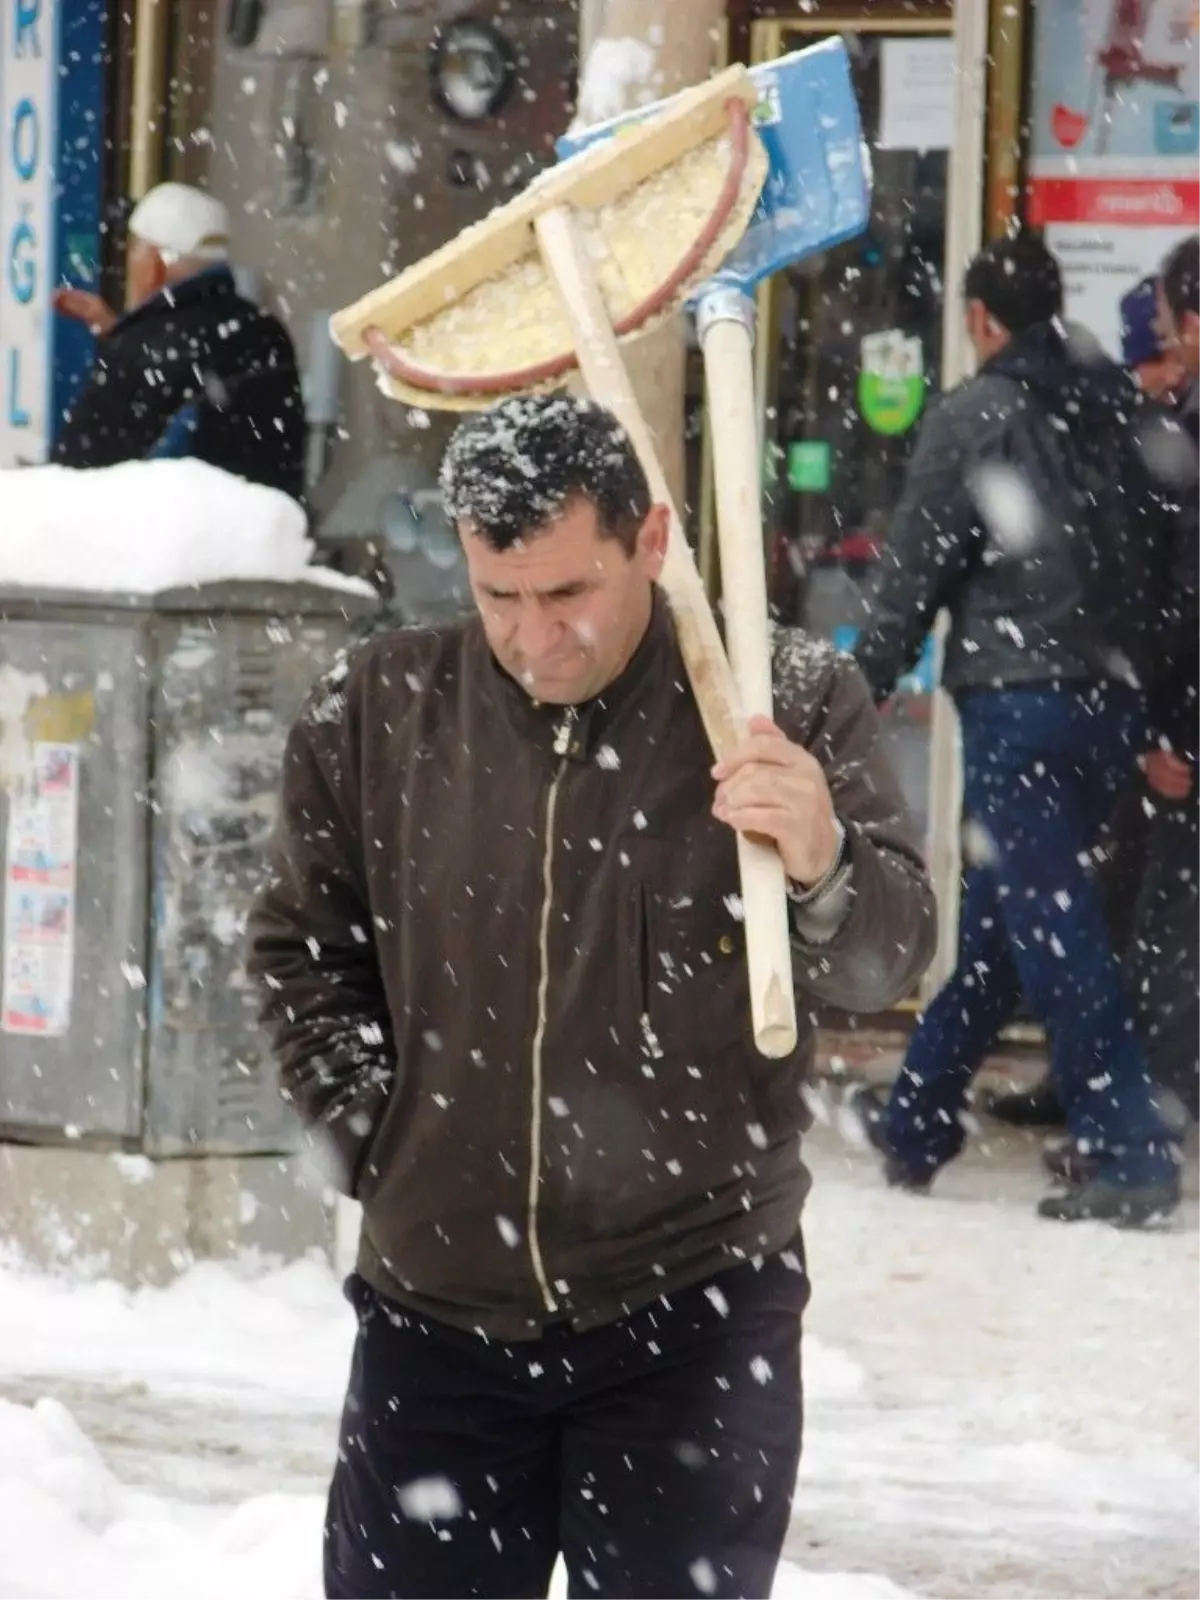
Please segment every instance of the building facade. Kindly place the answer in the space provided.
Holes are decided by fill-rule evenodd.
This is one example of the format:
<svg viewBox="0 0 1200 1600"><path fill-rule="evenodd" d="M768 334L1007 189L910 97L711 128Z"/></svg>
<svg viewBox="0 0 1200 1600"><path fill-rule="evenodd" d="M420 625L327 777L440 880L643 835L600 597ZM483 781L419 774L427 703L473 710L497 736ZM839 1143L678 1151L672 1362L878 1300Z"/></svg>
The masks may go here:
<svg viewBox="0 0 1200 1600"><path fill-rule="evenodd" d="M136 0L124 9L93 0L0 0L0 242L0 466L42 459L61 410L89 357L85 337L49 312L50 290L66 280L122 294L125 215L135 199L163 177L207 184L232 207L236 258L248 286L288 320L306 372L311 438L309 495L316 533L338 561L387 571L402 614L427 615L462 603L461 571L433 489L448 422L383 400L368 369L336 360L325 331L329 312L432 249L514 193L553 157L553 140L573 116L580 32L579 8L559 0L227 0ZM1199 0L821 0L793 6L729 0L719 56L757 63L837 34L847 43L875 180L870 225L863 236L778 275L761 293L757 366L771 595L780 616L849 646L862 620L861 585L887 539L888 519L930 394L967 370L957 284L977 242L1019 223L1042 225L1065 266L1069 311L1117 354L1117 299L1200 219ZM957 839L954 721L934 691L936 640L888 709L888 733L911 800L923 820L946 911L942 963L951 950ZM715 576L702 384L694 353L686 387L687 499L703 565ZM666 52L690 13L675 0L627 8L648 49Z"/></svg>

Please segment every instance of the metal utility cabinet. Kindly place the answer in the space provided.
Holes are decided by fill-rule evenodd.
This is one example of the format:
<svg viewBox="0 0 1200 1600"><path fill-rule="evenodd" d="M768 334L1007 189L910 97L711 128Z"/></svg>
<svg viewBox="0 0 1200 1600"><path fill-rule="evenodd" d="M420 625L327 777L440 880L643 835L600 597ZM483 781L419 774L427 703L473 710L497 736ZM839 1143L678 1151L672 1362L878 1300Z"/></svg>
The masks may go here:
<svg viewBox="0 0 1200 1600"><path fill-rule="evenodd" d="M298 1128L279 1095L242 969L245 910L260 876L287 730L313 680L372 622L376 601L314 585L237 583L141 597L0 590L0 818L4 879L0 910L0 1136L49 1144L67 1138L159 1156L285 1152L296 1148Z"/></svg>

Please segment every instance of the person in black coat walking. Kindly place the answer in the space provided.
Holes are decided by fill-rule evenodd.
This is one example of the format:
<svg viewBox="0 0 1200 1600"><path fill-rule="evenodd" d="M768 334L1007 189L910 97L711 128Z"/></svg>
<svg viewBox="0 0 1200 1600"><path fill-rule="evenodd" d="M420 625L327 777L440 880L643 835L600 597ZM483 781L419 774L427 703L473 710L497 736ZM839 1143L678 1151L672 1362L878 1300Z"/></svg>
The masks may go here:
<svg viewBox="0 0 1200 1600"><path fill-rule="evenodd" d="M1089 862L1097 837L1146 742L1144 695L1168 598L1169 509L1148 464L1159 453L1157 431L1174 425L1147 406L1129 376L1094 348L1074 348L1063 323L1059 264L1037 235L1025 233L989 244L971 264L965 282L967 326L981 369L929 413L869 596L871 619L855 654L880 701L916 658L939 609L951 614L942 679L958 710L963 752L964 880L956 970L920 1020L886 1107L863 1094L856 1106L894 1184L923 1189L964 1144L963 1112L970 1082L1023 996L1050 1036L1054 1078L1067 1110L1069 1133L1095 1158L1086 1180L1045 1198L1042 1217L1139 1225L1179 1205L1178 1156L1156 1100Z"/></svg>
<svg viewBox="0 0 1200 1600"><path fill-rule="evenodd" d="M1200 959L1198 952L1198 863L1200 840L1197 765L1200 748L1200 341L1200 235L1192 234L1169 253L1160 277L1161 324L1189 379L1176 411L1187 446L1187 471L1181 484L1172 559L1173 590L1177 598L1175 627L1149 691L1153 746L1144 761L1152 806L1146 868L1137 903L1134 935L1129 956L1130 974L1154 1075L1177 1100L1177 1109L1195 1121L1200 1114Z"/></svg>
<svg viewBox="0 0 1200 1600"><path fill-rule="evenodd" d="M201 190L169 182L150 191L131 213L128 269L131 308L119 316L97 295L77 288L59 290L54 309L87 323L97 338L93 370L58 429L50 460L70 468L95 468L155 457L195 457L250 481L276 488L299 500L304 488L305 414L294 346L282 323L239 294L229 264L228 216L223 205Z"/></svg>
<svg viewBox="0 0 1200 1600"><path fill-rule="evenodd" d="M1200 626L1196 603L1197 508L1196 277L1197 236L1193 235L1168 257L1161 283L1157 274L1143 279L1121 299L1122 360L1144 394L1175 412L1189 447L1180 451L1177 537L1171 554L1175 615L1151 682L1152 746L1118 805L1110 826L1109 859L1100 872L1108 922L1121 959L1152 1076L1165 1093L1164 1110L1181 1130L1200 1113L1198 1050L1200 1015L1197 945L1197 800L1193 756L1197 716L1196 651ZM986 1107L993 1117L1016 1126L1062 1127L1066 1115L1050 1074L1029 1089L996 1096ZM1051 1171L1086 1170L1087 1162L1068 1140L1049 1141L1045 1161Z"/></svg>

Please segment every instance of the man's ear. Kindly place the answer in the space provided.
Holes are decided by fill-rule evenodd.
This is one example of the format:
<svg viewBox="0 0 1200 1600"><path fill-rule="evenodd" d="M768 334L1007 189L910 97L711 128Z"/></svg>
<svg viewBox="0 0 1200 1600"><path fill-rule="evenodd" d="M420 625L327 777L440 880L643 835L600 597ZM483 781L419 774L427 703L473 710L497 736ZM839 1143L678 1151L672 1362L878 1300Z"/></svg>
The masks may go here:
<svg viewBox="0 0 1200 1600"><path fill-rule="evenodd" d="M657 579L661 572L666 556L670 534L670 509L666 504L656 503L651 508L639 531L637 545L638 552L647 566L651 579Z"/></svg>

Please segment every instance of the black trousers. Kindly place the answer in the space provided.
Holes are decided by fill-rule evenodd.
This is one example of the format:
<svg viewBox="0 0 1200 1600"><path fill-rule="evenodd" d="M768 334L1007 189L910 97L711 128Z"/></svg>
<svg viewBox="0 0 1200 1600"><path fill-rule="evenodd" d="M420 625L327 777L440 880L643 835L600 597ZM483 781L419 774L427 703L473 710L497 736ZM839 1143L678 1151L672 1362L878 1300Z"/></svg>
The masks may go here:
<svg viewBox="0 0 1200 1600"><path fill-rule="evenodd" d="M1140 772L1122 793L1104 835L1109 854L1096 878L1114 951L1118 951L1151 1076L1165 1091L1163 1111L1173 1125L1200 1120L1200 807L1196 787L1183 802L1171 803L1155 795Z"/></svg>
<svg viewBox="0 0 1200 1600"><path fill-rule="evenodd" d="M563 1553L570 1596L768 1596L787 1527L800 1453L801 1421L800 1322L808 1291L798 1248L757 1268L748 1263L603 1328L577 1333L566 1324L549 1327L537 1341L501 1344L418 1317L385 1300L356 1276L346 1286L360 1318L326 1522L325 1586L328 1597L544 1597L557 1556Z"/></svg>
<svg viewBox="0 0 1200 1600"><path fill-rule="evenodd" d="M1195 786L1187 799L1175 805L1153 796L1155 811L1149 821L1145 864L1134 912L1134 928L1125 955L1126 978L1134 1003L1152 1077L1177 1100L1178 1109L1196 1120L1200 1115L1200 964L1197 953L1200 921L1200 809Z"/></svg>

